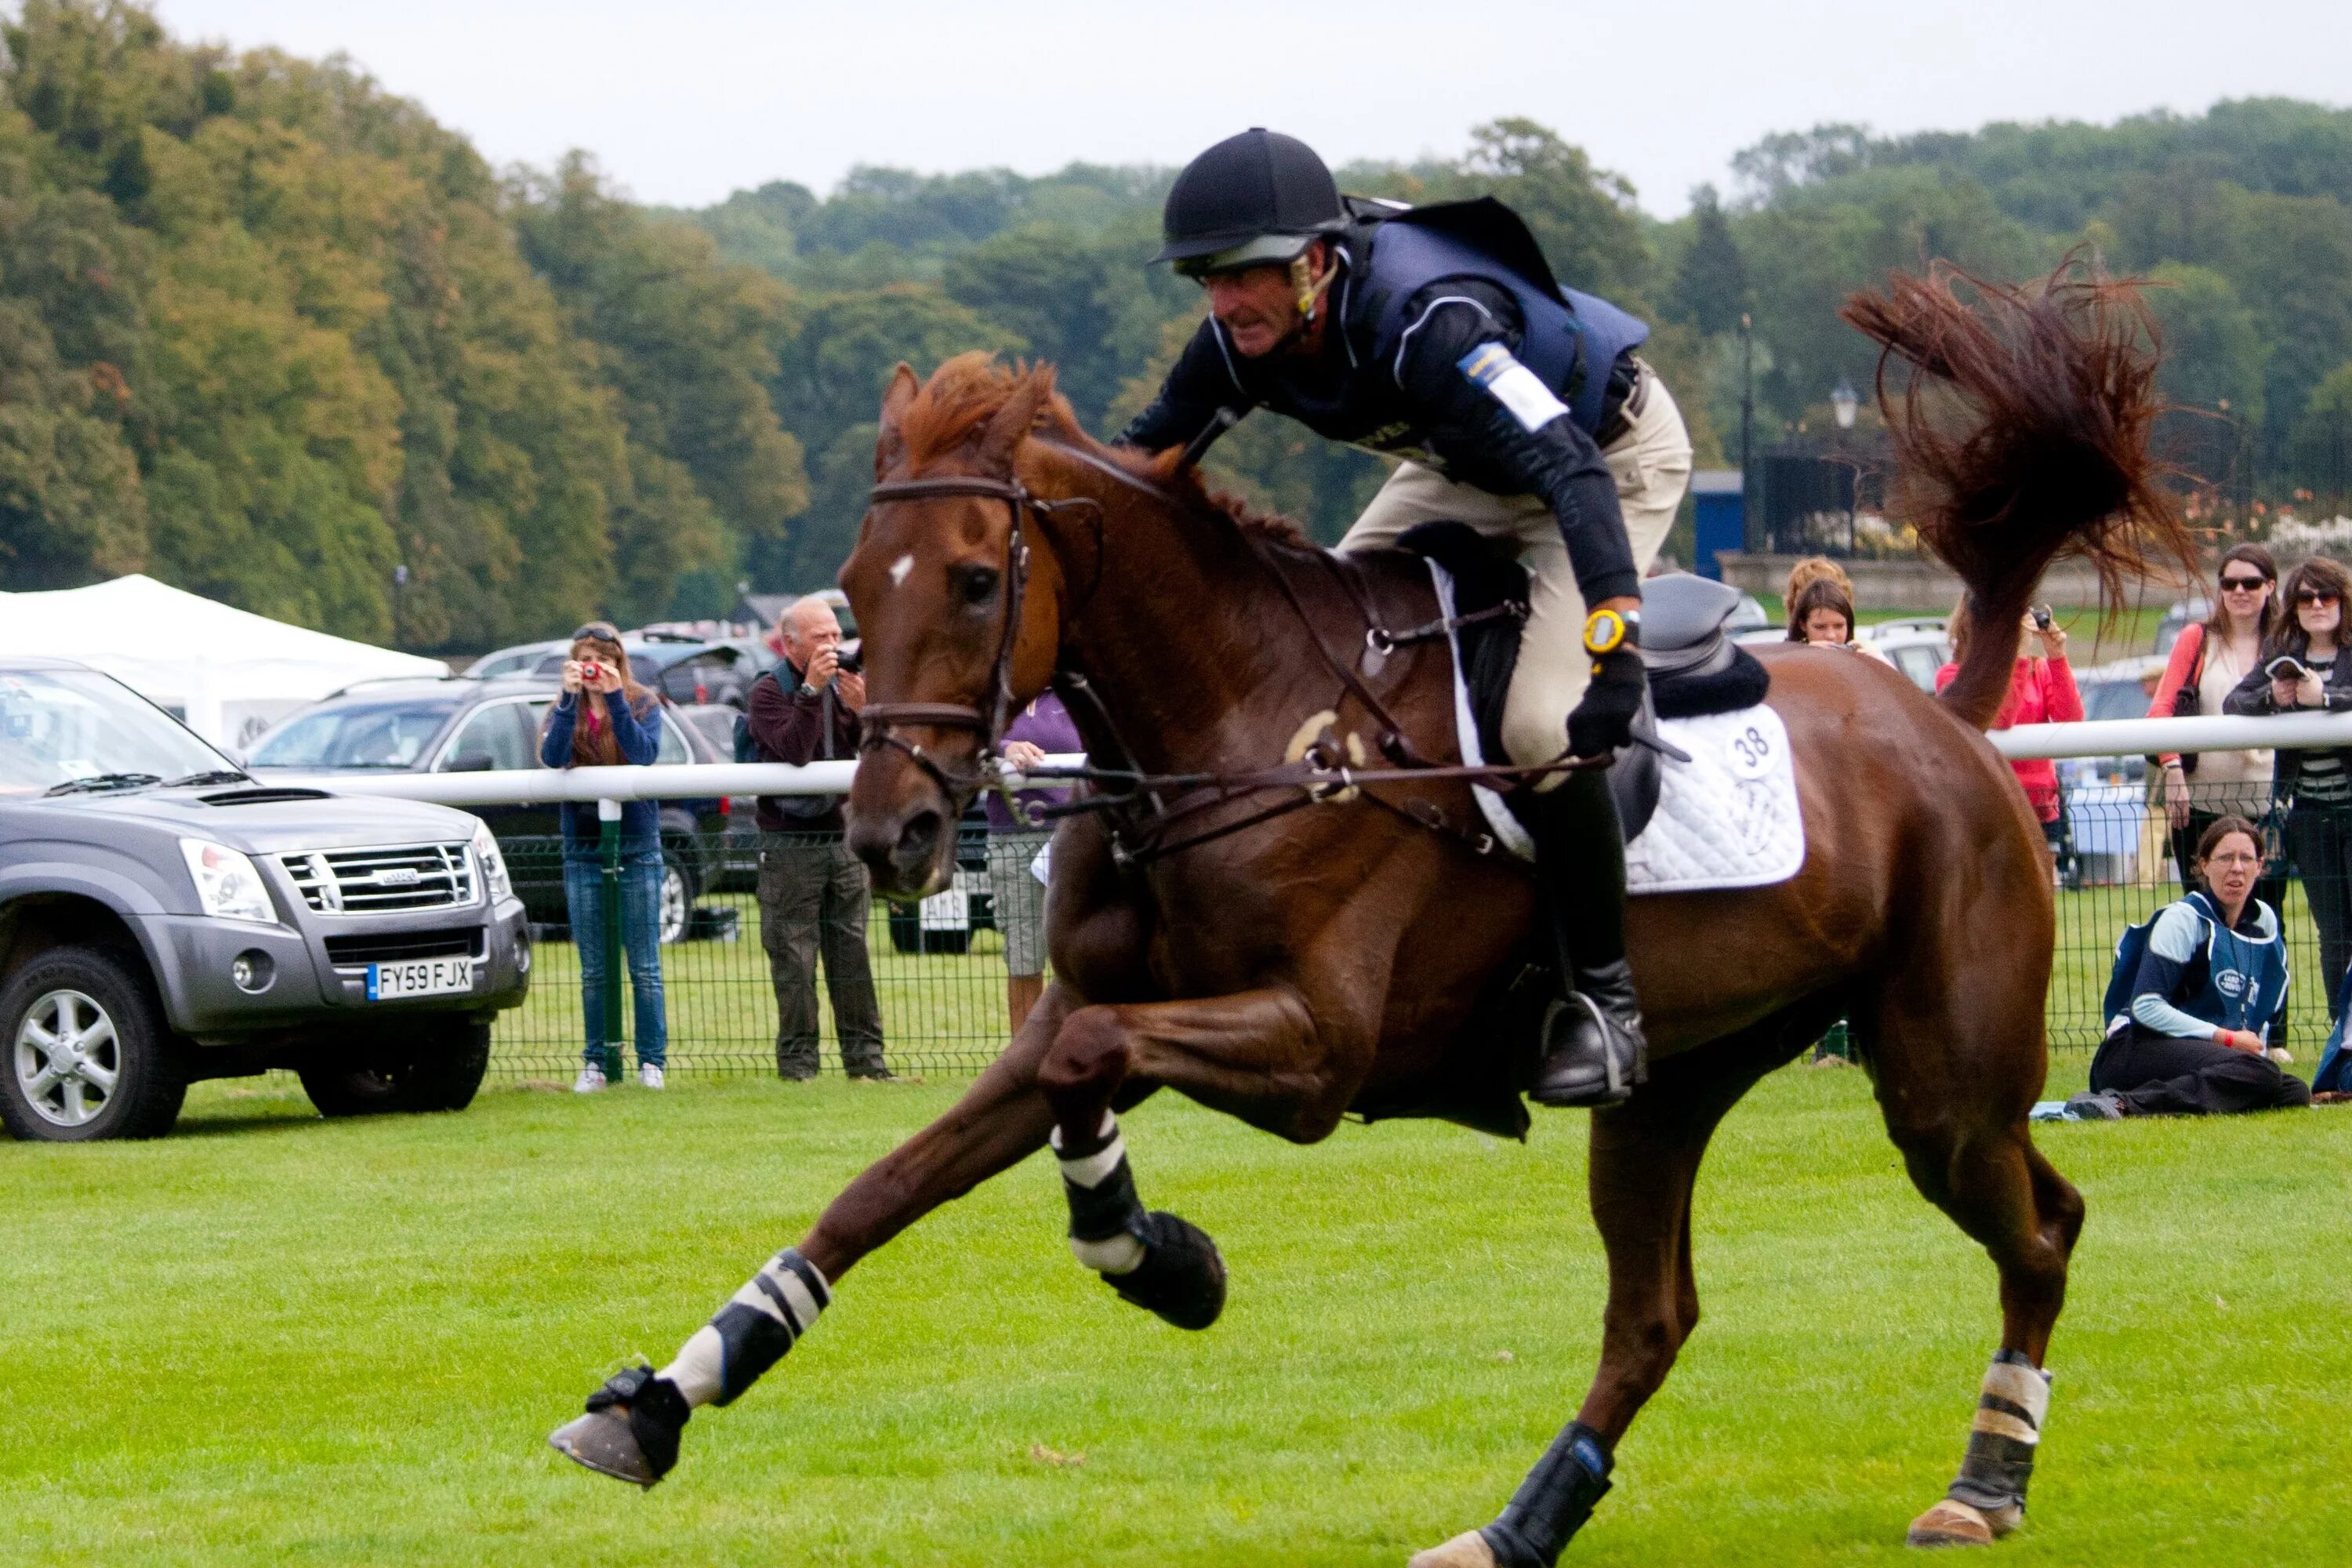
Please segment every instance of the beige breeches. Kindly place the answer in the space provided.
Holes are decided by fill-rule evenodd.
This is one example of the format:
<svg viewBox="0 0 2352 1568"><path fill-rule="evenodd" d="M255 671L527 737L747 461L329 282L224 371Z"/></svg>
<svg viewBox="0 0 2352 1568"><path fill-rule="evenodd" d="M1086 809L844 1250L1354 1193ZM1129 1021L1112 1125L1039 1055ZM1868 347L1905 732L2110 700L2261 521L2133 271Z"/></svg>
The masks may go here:
<svg viewBox="0 0 2352 1568"><path fill-rule="evenodd" d="M1506 705L1503 739L1511 762L1525 765L1539 764L1559 755L1568 744L1566 721L1590 679L1590 659L1581 647L1581 633L1587 612L1551 506L1533 495L1503 497L1449 480L1430 468L1407 461L1393 473L1339 544L1342 552L1384 547L1422 521L1457 520L1494 541L1507 542L1530 574L1530 617L1523 631L1520 655ZM1646 573L1668 533L1690 480L1692 451L1685 423L1666 386L1644 365L1645 401L1631 427L1602 452L1612 474L1636 569Z"/></svg>

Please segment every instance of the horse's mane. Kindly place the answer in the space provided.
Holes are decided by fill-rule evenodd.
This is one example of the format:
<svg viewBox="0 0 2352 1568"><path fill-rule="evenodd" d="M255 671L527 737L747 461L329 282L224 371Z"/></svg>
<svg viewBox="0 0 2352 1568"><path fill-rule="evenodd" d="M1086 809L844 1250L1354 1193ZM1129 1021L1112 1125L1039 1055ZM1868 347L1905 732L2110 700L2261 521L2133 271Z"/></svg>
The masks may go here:
<svg viewBox="0 0 2352 1568"><path fill-rule="evenodd" d="M1067 401L1055 387L1055 368L1049 363L1004 364L984 352L974 351L948 359L931 375L899 418L898 431L912 470L949 458L979 437L991 419L1016 397L1034 391L1037 409L1031 432L1134 478L1139 484L1194 510L1224 517L1244 531L1293 549L1315 548L1293 521L1278 513L1257 510L1237 496L1207 488L1196 468L1178 469L1172 456L1102 444L1085 430Z"/></svg>

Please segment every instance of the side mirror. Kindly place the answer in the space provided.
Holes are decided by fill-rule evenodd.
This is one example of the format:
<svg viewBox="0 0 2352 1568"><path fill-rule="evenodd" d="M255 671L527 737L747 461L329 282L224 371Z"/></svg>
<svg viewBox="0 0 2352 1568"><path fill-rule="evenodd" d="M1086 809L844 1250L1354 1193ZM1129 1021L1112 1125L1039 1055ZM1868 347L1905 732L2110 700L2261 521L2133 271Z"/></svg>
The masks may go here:
<svg viewBox="0 0 2352 1568"><path fill-rule="evenodd" d="M469 752L458 754L448 763L444 771L453 773L488 772L496 770L496 760L490 753L484 752Z"/></svg>

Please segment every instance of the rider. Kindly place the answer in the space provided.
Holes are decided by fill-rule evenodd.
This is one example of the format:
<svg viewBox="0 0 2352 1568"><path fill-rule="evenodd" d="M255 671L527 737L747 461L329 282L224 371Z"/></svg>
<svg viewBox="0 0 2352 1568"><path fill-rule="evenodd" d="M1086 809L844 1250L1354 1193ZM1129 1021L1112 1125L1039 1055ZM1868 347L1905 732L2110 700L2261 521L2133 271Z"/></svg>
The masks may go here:
<svg viewBox="0 0 2352 1568"><path fill-rule="evenodd" d="M1340 544L1343 552L1386 546L1419 522L1452 518L1509 547L1530 570L1530 611L1503 722L1505 748L1517 764L1600 755L1626 743L1646 689L1638 650L1641 576L1669 529L1687 483L1691 447L1667 389L1634 353L1648 327L1606 301L1559 287L1524 224L1491 198L1416 208L1341 196L1323 160L1297 140L1257 127L1210 147L1181 173L1165 201L1163 259L1202 284L1211 310L1153 402L1120 438L1151 450L1209 442L1250 407L1272 407L1330 438L1403 459ZM1598 771L1544 779L1528 814L1542 890L1570 994L1546 1019L1544 1060L1529 1097L1549 1106L1610 1103L1642 1079L1644 1041L1623 942L1624 847L1612 798Z"/></svg>

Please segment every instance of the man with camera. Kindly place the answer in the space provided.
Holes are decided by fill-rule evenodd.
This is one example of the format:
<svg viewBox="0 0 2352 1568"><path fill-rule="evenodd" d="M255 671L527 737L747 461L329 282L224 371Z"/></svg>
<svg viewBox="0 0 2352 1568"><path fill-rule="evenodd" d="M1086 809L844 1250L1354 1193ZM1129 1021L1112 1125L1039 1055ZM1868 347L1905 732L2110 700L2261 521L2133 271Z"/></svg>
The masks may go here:
<svg viewBox="0 0 2352 1568"><path fill-rule="evenodd" d="M844 846L841 800L834 795L761 797L756 813L763 844L756 885L763 947L769 955L779 1015L775 1048L778 1074L791 1081L814 1078L819 1065L815 967L821 952L845 1068L852 1078L887 1080L881 1023L866 942L870 888L865 868ZM791 605L779 623L783 662L751 688L747 729L758 760L800 765L819 760L856 758L864 678L843 663L841 628L831 605L811 595Z"/></svg>

